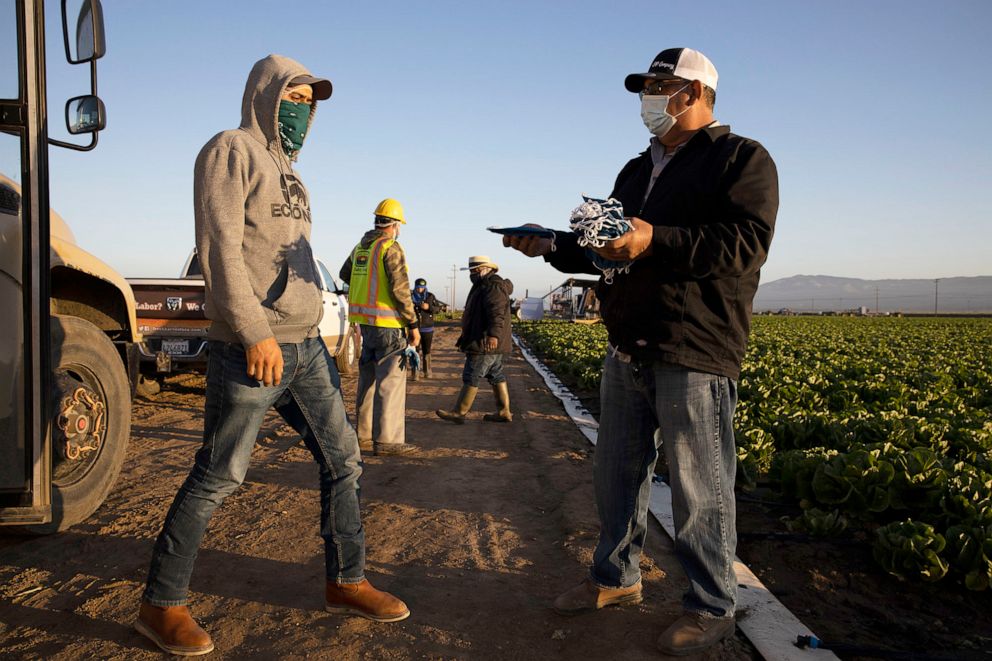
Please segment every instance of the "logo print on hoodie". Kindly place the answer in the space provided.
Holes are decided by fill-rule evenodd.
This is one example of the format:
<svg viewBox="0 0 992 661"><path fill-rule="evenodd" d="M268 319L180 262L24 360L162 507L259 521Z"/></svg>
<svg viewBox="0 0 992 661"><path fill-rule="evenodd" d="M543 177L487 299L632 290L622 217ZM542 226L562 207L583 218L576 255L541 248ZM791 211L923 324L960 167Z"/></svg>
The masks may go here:
<svg viewBox="0 0 992 661"><path fill-rule="evenodd" d="M311 223L311 215L307 193L299 179L294 174L281 174L280 182L284 203L272 203L271 208L271 214L273 218L285 217L286 218L301 219Z"/></svg>

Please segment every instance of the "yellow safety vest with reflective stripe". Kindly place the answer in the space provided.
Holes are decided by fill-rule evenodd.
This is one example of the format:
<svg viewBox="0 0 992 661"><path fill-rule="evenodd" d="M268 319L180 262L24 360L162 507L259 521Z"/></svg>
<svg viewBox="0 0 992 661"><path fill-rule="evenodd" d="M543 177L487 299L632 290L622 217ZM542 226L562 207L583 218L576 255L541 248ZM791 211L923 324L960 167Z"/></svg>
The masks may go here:
<svg viewBox="0 0 992 661"><path fill-rule="evenodd" d="M352 267L348 293L349 303L349 322L365 325L392 328L403 328L405 324L398 311L399 305L393 294L385 271L384 256L386 251L395 241L390 238L383 237L375 241L366 248L359 244L352 253Z"/></svg>

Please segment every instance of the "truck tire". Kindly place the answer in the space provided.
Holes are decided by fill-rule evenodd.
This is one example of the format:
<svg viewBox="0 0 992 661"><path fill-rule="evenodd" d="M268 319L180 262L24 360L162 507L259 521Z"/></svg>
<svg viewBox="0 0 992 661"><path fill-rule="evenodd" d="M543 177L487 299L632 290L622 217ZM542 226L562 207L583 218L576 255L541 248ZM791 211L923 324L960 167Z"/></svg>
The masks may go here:
<svg viewBox="0 0 992 661"><path fill-rule="evenodd" d="M29 528L32 532L46 534L63 530L88 518L102 503L111 489L121 469L130 432L131 397L127 373L115 346L102 331L87 321L72 316L51 316L51 347L53 371L52 432L52 501L53 519L51 523ZM84 430L73 435L74 445L64 427L72 431ZM86 433L95 429L100 438Z"/></svg>
<svg viewBox="0 0 992 661"><path fill-rule="evenodd" d="M350 375L356 371L361 350L361 337L360 332L356 326L351 326L342 349L335 358L335 363L340 374Z"/></svg>

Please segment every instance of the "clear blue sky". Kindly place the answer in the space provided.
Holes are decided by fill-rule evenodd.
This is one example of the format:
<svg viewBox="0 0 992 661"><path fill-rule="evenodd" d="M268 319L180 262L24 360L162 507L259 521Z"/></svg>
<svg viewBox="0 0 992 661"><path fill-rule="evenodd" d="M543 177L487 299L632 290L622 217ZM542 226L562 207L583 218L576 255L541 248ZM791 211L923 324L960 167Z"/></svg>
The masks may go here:
<svg viewBox="0 0 992 661"><path fill-rule="evenodd" d="M334 97L321 105L297 166L312 195L314 251L335 272L371 220L372 209L384 196L400 199L410 220L401 237L414 277L424 276L443 299L453 263L462 266L470 254L489 253L517 285L516 295L544 293L567 276L503 248L484 227L532 221L563 229L581 193L606 196L621 165L646 147L649 136L639 117L639 99L622 88L626 73L644 71L658 50L686 45L706 52L720 72L716 116L736 132L762 141L777 162L782 196L777 231L763 281L802 273L872 278L946 277L991 274L992 135L988 128L992 97L992 1L648 2L298 2L104 0L109 53L100 63L100 91L110 118L97 150L88 154L52 150L53 204L74 228L80 243L128 276L175 276L193 242L192 169L197 150L216 132L237 126L245 77L256 60L272 52L293 57L334 82ZM61 98L86 91L85 74L51 64L52 125L61 124ZM458 299L468 291L467 274L458 272Z"/></svg>

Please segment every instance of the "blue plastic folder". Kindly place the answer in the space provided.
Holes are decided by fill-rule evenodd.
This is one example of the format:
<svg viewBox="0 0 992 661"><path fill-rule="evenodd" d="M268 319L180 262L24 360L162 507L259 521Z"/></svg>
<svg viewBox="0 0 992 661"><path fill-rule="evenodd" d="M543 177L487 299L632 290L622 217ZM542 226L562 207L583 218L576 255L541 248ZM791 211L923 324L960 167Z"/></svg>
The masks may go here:
<svg viewBox="0 0 992 661"><path fill-rule="evenodd" d="M536 236L546 238L554 238L554 231L547 228L523 226L517 226L515 227L487 227L489 231L499 234L520 237Z"/></svg>

